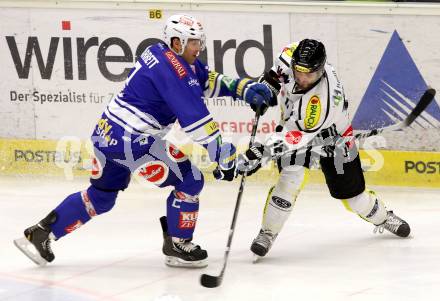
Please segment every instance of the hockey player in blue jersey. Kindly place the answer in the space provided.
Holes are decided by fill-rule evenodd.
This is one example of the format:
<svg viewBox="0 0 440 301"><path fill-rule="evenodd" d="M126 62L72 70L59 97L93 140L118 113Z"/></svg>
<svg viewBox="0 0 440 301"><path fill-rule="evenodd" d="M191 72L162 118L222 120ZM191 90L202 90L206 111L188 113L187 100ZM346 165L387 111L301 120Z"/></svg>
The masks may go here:
<svg viewBox="0 0 440 301"><path fill-rule="evenodd" d="M186 15L174 15L167 20L164 30L164 42L150 46L142 54L127 78L124 89L108 104L92 135L95 157L90 186L85 190L71 194L37 224L24 230L25 237L14 241L15 245L37 264L43 265L54 260L51 243L78 228L96 216L110 211L114 205L119 191L127 188L132 173L136 173L149 182L161 187L170 186L174 187L167 200L167 216L160 219L164 233L163 251L168 266L201 267L207 266L207 252L197 245L191 242L198 215L200 193L204 184L202 174L181 151L163 138L177 120L181 127L192 139L207 149L210 160L217 163L215 175L217 179L231 181L235 175L236 150L233 144L223 142L217 124L213 119L201 97L229 96L244 100L255 108L275 105L271 91L263 84L247 79L233 79L212 71L196 58L205 46L205 36L201 23L194 18Z"/></svg>

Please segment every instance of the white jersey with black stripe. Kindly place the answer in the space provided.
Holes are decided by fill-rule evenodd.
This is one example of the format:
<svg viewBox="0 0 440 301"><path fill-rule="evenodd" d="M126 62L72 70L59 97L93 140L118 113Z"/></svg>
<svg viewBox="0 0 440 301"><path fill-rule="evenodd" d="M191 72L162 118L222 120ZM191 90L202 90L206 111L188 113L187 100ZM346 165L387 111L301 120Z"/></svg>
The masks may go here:
<svg viewBox="0 0 440 301"><path fill-rule="evenodd" d="M310 89L306 91L297 91L295 82L293 80L284 85L279 98L279 102L281 109L281 113L280 124L286 127L290 130L299 130L306 134L317 133L321 130L329 128L334 124L338 133L343 134L349 125L349 119L346 102L342 85L339 81L333 68L330 64L326 64L324 74L316 84Z"/></svg>
<svg viewBox="0 0 440 301"><path fill-rule="evenodd" d="M293 73L290 64L292 54L298 43L293 43L284 48L276 59L272 70L277 74L279 81L283 84L278 98L281 114L279 124L283 126L282 132L277 133L268 140L267 144L273 143L277 140L282 139L290 150L294 150L306 147L310 144L313 139L321 137L325 138L330 137L350 135L351 127L347 108L348 104L345 98L343 87L338 78L334 69L330 64L326 63L324 69L324 74L314 85L311 89L304 91L299 91L295 82ZM322 146L316 146L313 151L326 155L325 151L321 151Z"/></svg>

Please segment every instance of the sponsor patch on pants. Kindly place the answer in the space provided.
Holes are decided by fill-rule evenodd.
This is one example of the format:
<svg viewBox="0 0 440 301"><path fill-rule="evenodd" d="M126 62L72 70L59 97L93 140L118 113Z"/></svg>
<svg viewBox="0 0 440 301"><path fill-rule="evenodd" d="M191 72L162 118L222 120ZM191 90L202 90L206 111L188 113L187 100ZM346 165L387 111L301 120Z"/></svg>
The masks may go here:
<svg viewBox="0 0 440 301"><path fill-rule="evenodd" d="M70 233L82 226L84 224L79 220L77 220L77 221L66 227L65 230L66 233Z"/></svg>
<svg viewBox="0 0 440 301"><path fill-rule="evenodd" d="M198 215L198 211L195 211L191 212L180 212L178 229L192 229L195 227Z"/></svg>
<svg viewBox="0 0 440 301"><path fill-rule="evenodd" d="M275 204L281 208L286 209L287 209L291 207L291 203L290 202L286 200L276 196L272 196L272 200Z"/></svg>

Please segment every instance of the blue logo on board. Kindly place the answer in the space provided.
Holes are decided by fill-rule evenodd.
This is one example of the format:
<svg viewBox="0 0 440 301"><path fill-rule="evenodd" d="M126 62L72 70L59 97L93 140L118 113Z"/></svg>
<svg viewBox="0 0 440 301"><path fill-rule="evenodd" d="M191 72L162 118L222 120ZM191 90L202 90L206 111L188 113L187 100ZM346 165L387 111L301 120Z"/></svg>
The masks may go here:
<svg viewBox="0 0 440 301"><path fill-rule="evenodd" d="M415 106L426 89L427 85L408 51L402 41L397 31L394 31L376 70L363 97L354 117L352 123L354 129L366 130L388 126L396 123L404 119ZM440 127L440 109L435 99L416 120L411 126L414 128L436 128Z"/></svg>

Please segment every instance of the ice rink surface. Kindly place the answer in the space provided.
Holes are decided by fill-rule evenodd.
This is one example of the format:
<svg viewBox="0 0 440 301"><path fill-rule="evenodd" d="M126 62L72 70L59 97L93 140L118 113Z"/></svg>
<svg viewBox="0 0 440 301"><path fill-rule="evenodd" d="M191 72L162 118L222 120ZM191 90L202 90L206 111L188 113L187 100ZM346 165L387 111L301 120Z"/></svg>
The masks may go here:
<svg viewBox="0 0 440 301"><path fill-rule="evenodd" d="M202 193L199 217L194 242L208 250L210 262L208 268L191 270L165 267L161 251L162 239L159 217L165 214L165 201L170 189L147 188L135 183L119 195L116 206L110 213L96 218L75 232L52 244L56 257L55 261L43 268L38 267L14 247L12 240L21 236L23 229L37 222L69 194L87 188L87 179L71 181L24 177L0 177L0 204L1 220L0 243L0 300L55 300L59 301L112 300L160 300L164 301L233 300L267 301L274 300L328 301L337 300L388 300L440 300L440 190L374 187L375 191L395 213L408 221L412 229L411 238L401 239L387 232L381 235L372 233L374 227L346 210L340 202L330 197L325 186L309 185L300 196L291 216L268 256L256 264L252 264L252 258L249 247L260 226L262 210L269 185L250 183L246 186L225 278L221 287L210 290L199 285L199 278L202 273L217 275L220 271L239 183L208 183Z"/></svg>

